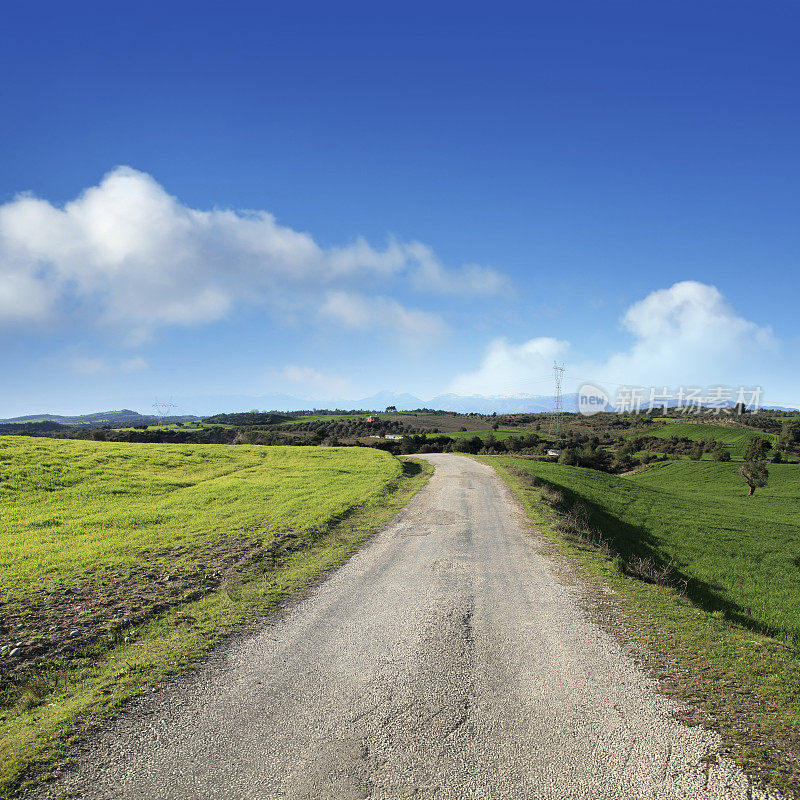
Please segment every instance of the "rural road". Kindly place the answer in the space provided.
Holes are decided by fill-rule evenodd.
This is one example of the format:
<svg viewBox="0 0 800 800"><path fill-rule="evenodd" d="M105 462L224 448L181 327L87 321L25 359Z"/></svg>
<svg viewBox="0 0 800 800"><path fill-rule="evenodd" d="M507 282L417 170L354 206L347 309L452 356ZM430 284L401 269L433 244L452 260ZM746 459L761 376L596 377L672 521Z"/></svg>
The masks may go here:
<svg viewBox="0 0 800 800"><path fill-rule="evenodd" d="M38 797L177 799L394 800L407 797L458 800L573 798L733 799L778 797L755 789L728 759L709 764L715 736L698 728L684 728L671 718L671 707L610 637L587 620L579 606L577 588L561 584L505 487L490 468L460 455L427 455L437 469L428 486L371 542L301 601L250 636L225 646L194 674L146 698L89 742L59 781L33 794Z"/></svg>

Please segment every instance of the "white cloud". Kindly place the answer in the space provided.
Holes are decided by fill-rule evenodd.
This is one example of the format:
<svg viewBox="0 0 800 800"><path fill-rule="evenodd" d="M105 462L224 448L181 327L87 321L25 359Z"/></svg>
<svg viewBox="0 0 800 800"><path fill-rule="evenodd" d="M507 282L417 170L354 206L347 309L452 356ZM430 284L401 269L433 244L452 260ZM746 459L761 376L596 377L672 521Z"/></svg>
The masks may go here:
<svg viewBox="0 0 800 800"><path fill-rule="evenodd" d="M413 275L415 285L421 289L454 294L495 294L509 289L509 283L506 277L492 269L475 264L466 264L458 270L446 270L428 246L416 241L406 245L405 252L415 260L417 265Z"/></svg>
<svg viewBox="0 0 800 800"><path fill-rule="evenodd" d="M761 326L738 315L715 287L695 281L685 281L651 293L628 308L621 320L622 327L634 338L632 344L603 360L591 360L585 350L595 349L597 342L569 343L542 336L517 345L500 338L491 342L478 370L456 377L450 390L464 394L548 393L552 391L552 364L554 359L564 359L570 346L574 352L569 359L565 391L573 391L583 380L594 380L601 384L622 383L633 385L675 388L682 385L708 387L718 384L773 385L774 377L770 364L780 348L768 326Z"/></svg>
<svg viewBox="0 0 800 800"><path fill-rule="evenodd" d="M738 315L715 287L695 281L682 281L668 288L655 291L630 307L622 317L621 323L634 337L634 342L629 349L614 354L596 367L602 374L647 386L691 384L704 386L727 381L747 381L748 377L761 372L763 359L775 351L777 344L768 326L761 326Z"/></svg>
<svg viewBox="0 0 800 800"><path fill-rule="evenodd" d="M0 322L41 321L53 314L61 301L77 303L99 322L124 328L135 342L145 339L157 326L198 324L227 317L235 306L246 303L313 308L327 291L399 281L427 291L498 292L505 280L495 271L475 266L448 272L425 245L391 240L383 250L374 248L362 238L344 247L322 248L310 235L279 224L267 211L196 210L180 203L147 174L121 166L62 208L25 194L0 207ZM400 306L387 306L386 299L378 300L401 324L407 319Z"/></svg>
<svg viewBox="0 0 800 800"><path fill-rule="evenodd" d="M437 337L447 332L447 326L438 316L425 312L407 309L393 300L383 297L368 297L356 293L341 291L328 292L319 314L325 320L331 321L346 328L357 330L374 330L383 329L397 334L406 340L420 340L432 337Z"/></svg>
<svg viewBox="0 0 800 800"><path fill-rule="evenodd" d="M498 395L522 393L531 394L546 393L547 389L543 382L550 380L554 360L564 358L569 348L568 342L549 337L539 337L520 344L514 344L503 338L494 339L489 345L478 370L458 376L450 385L449 391L463 395Z"/></svg>
<svg viewBox="0 0 800 800"><path fill-rule="evenodd" d="M4 272L0 267L0 322L12 323L30 321L40 322L48 317L55 298L55 294L52 287L37 279L36 275L22 270L10 268Z"/></svg>

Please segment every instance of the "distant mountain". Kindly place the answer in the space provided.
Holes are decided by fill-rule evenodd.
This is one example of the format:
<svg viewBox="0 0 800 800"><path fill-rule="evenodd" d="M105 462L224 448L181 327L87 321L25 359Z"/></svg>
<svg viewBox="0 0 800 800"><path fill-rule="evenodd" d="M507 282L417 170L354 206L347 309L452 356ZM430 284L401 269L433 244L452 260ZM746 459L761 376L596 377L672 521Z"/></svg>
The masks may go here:
<svg viewBox="0 0 800 800"><path fill-rule="evenodd" d="M106 425L117 427L122 427L145 424L154 424L158 422L158 418L152 415L144 415L129 409L99 412L73 416L64 416L44 413L5 419L0 419L0 424L20 424L42 422L55 422L60 424L87 427L100 427ZM168 417L171 422L195 420L199 418L191 415Z"/></svg>
<svg viewBox="0 0 800 800"><path fill-rule="evenodd" d="M429 399L422 399L413 395L383 391L371 396L353 401L339 399L325 403L318 400L318 407L375 410L379 411L389 406L394 406L400 411L408 411L421 408L425 408L462 413L500 414L507 413L535 413L553 410L553 396L539 396L522 394L505 396L484 396L480 395L464 396L453 394L442 394ZM577 410L577 395L564 395L564 411Z"/></svg>
<svg viewBox="0 0 800 800"><path fill-rule="evenodd" d="M181 408L190 408L201 413L197 415L169 416L169 422L190 421L220 413L248 412L253 410L283 412L322 409L335 410L383 411L387 406L395 406L400 412L423 408L462 413L498 414L543 413L552 411L553 395L479 395L465 396L449 393L425 399L410 394L382 391L370 396L358 399L335 398L310 400L283 394L261 395L227 395L179 398ZM0 424L17 423L53 422L84 427L99 427L105 425L116 427L158 423L158 418L152 415L144 415L129 409L72 416L64 416L52 414L36 414L0 420ZM562 396L562 410L569 413L578 412L578 393L569 393ZM784 406L764 406L765 409L793 411L798 409ZM604 410L613 411L613 406L608 404Z"/></svg>
<svg viewBox="0 0 800 800"><path fill-rule="evenodd" d="M336 398L311 400L284 394L253 395L222 395L210 397L179 397L180 408L190 408L201 413L197 415L169 416L169 422L190 421L219 413L233 413L257 410L278 412L323 409L382 411L387 407L394 406L401 411L429 408L460 413L534 413L552 410L552 397L527 395L499 396L461 396L453 394L440 395L430 399L423 399L411 394L382 391L370 396L356 399ZM45 421L84 427L100 427L106 425L117 427L158 423L158 418L152 415L144 415L130 409L117 410L70 416L45 413L29 415L0 420L0 424L41 422ZM565 395L564 411L576 410L576 395Z"/></svg>
<svg viewBox="0 0 800 800"><path fill-rule="evenodd" d="M382 410L389 406L394 406L399 410L403 410L407 411L424 407L429 407L425 401L413 395L406 393L396 393L389 391L381 391L369 397L351 401L354 404L348 407L369 410ZM343 400L337 402L344 405L339 405L336 407L344 407L349 401Z"/></svg>
<svg viewBox="0 0 800 800"><path fill-rule="evenodd" d="M426 408L463 413L538 413L552 410L553 396L528 395L464 396L453 394L445 394L426 399L407 393L397 393L389 391L382 391L370 396L354 399L350 398L306 399L281 394L257 396L239 396L217 397L213 399L216 408L228 411L241 411L257 409L265 411L291 411L321 409L331 409L382 411L387 407L394 406L400 411L409 411L421 408ZM577 411L577 394L564 395L563 406L565 411ZM181 399L181 407L199 407L200 398ZM210 403L206 398L201 405L206 406Z"/></svg>
<svg viewBox="0 0 800 800"><path fill-rule="evenodd" d="M452 394L445 394L433 398L424 405L428 407L461 413L477 413L490 414L495 412L499 414L536 413L551 411L553 406L553 396L519 394L515 395L497 395L485 396L481 395L463 396ZM577 395L565 395L563 403L565 411L577 410Z"/></svg>

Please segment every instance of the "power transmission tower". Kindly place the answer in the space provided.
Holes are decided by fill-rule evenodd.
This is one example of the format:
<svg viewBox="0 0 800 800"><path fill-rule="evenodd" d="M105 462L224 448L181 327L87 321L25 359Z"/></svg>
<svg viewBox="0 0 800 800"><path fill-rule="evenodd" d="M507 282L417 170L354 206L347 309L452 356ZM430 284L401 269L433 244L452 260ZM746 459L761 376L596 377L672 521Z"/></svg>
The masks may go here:
<svg viewBox="0 0 800 800"><path fill-rule="evenodd" d="M562 386L563 374L565 370L563 362L560 364L554 361L554 380L555 386L553 404L553 410L550 422L549 430L549 434L558 438L560 431L560 421L563 409L562 398Z"/></svg>
<svg viewBox="0 0 800 800"><path fill-rule="evenodd" d="M152 406L159 420L159 425L163 425L165 417L168 417L173 409L177 408L177 405L173 403L171 397L169 401L159 401L156 397L156 400Z"/></svg>

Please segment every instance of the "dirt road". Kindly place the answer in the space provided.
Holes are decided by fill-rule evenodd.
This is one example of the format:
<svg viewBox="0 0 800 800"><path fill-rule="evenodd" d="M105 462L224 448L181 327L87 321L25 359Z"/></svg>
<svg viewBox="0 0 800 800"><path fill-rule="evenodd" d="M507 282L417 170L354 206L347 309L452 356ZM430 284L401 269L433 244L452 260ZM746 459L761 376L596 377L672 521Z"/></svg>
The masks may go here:
<svg viewBox="0 0 800 800"><path fill-rule="evenodd" d="M752 788L730 761L708 764L716 739L706 731L682 727L670 717L670 706L608 636L585 619L573 589L559 582L504 486L490 468L458 455L430 455L437 469L429 484L381 534L306 598L253 636L225 647L193 675L147 698L88 745L74 767L46 795L98 798L353 799L435 798L439 799L648 798L772 798Z"/></svg>

